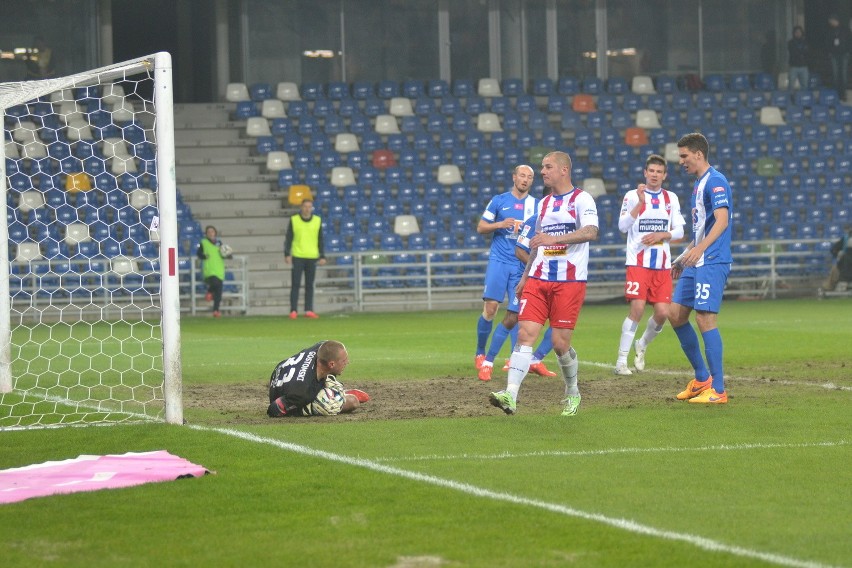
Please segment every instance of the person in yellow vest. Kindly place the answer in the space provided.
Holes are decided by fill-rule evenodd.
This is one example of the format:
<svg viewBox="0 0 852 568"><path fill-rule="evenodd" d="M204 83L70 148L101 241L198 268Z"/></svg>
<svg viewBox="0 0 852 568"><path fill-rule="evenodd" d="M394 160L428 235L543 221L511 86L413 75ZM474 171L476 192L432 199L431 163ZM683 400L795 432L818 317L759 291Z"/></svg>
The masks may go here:
<svg viewBox="0 0 852 568"><path fill-rule="evenodd" d="M290 300L290 319L296 319L298 315L297 309L300 287L303 273L305 281L305 317L314 319L319 317L313 310L314 283L317 265L323 266L326 262L323 241L322 222L321 218L313 213L314 208L312 199L306 199L301 202L300 212L292 216L285 236L284 249L285 262L292 265Z"/></svg>
<svg viewBox="0 0 852 568"><path fill-rule="evenodd" d="M205 227L205 236L200 242L197 249L197 256L202 262L202 272L208 291L205 297L207 301L213 301L213 317L217 318L221 317L220 304L222 299L223 285L225 277L225 269L224 258L229 256L229 249L218 237L217 229L212 225Z"/></svg>

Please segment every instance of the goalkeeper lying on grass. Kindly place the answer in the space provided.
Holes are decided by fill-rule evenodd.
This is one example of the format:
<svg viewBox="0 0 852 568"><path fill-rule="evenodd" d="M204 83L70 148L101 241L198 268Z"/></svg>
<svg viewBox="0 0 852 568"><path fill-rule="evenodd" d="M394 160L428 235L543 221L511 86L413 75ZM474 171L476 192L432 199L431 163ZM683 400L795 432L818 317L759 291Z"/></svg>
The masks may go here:
<svg viewBox="0 0 852 568"><path fill-rule="evenodd" d="M337 341L330 340L320 342L303 350L278 364L271 375L269 387L269 396L270 402L267 412L269 417L335 415L354 411L362 403L370 399L366 392L355 389L345 390L337 378L349 363L348 353L344 345Z"/></svg>

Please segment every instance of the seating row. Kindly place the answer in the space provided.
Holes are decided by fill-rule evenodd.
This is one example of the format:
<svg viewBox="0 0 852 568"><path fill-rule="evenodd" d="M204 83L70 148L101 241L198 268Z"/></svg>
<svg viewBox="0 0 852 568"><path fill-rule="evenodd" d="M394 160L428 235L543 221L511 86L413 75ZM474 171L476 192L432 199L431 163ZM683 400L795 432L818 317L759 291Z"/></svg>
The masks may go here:
<svg viewBox="0 0 852 568"><path fill-rule="evenodd" d="M598 95L653 94L658 92L668 94L689 90L684 77L638 75L629 80L622 77L614 77L604 80L594 77L581 78L564 76L555 81L547 78L533 79L528 89L520 78L507 78L500 81L493 78L482 78L475 82L470 79L457 79L451 83L438 79L425 81L417 80L394 81L385 79L376 83L366 81L317 83L313 82L298 83L283 81L274 86L268 83L228 83L224 99L230 102L249 101L261 101L275 98L283 101L328 99L333 100L406 97L413 99L421 97L439 98L451 95L460 98L475 96L488 97L518 97L529 93L536 96L585 94ZM712 92L732 91L736 92L769 91L787 87L787 74L779 75L780 82L767 73L734 74L727 77L717 74L706 75L700 87ZM812 89L820 88L820 78L812 73L808 87Z"/></svg>
<svg viewBox="0 0 852 568"><path fill-rule="evenodd" d="M631 94L622 96L606 95L595 96L582 94L572 96L550 95L546 98L525 95L512 99L505 97L485 98L476 96L462 101L454 97L446 97L438 100L422 97L414 100L403 97L395 97L388 100L378 99L333 101L325 99L310 102L299 100L286 102L275 99L267 99L261 102L241 101L235 104L234 119L243 120L253 117L277 118L328 117L349 117L363 115L371 118L386 114L398 117L441 115L449 117L461 112L474 116L486 112L502 115L537 112L559 113L569 109L581 112L600 110L609 112L622 111L635 112L642 109L661 111L700 109L707 110L722 109L735 110L741 108L756 111L767 105L782 108L819 109L823 112L830 112L840 105L836 90L824 88L816 91L781 91L740 93L736 92L716 93L709 92L643 95Z"/></svg>

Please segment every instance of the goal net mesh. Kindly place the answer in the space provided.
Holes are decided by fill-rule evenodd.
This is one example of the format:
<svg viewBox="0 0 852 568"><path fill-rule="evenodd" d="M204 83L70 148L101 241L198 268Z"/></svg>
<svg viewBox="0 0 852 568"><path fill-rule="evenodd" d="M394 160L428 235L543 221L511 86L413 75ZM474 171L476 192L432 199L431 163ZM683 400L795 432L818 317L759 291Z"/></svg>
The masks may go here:
<svg viewBox="0 0 852 568"><path fill-rule="evenodd" d="M0 334L4 349L0 382L0 429L86 423L148 420L164 418L164 355L161 284L160 225L161 194L158 190L158 155L166 149L158 146L157 133L163 110L155 106L155 55L68 77L0 85L0 106L4 111L4 162L6 220L0 220L0 236L5 225L6 243L0 243L8 299L0 298L4 321ZM171 93L167 118L171 126ZM173 137L169 154L173 164Z"/></svg>

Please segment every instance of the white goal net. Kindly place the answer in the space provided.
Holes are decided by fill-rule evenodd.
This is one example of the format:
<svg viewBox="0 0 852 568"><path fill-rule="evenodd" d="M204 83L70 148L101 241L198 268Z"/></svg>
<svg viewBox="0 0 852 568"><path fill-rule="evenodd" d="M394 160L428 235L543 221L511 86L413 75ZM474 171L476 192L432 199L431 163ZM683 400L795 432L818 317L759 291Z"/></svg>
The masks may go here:
<svg viewBox="0 0 852 568"><path fill-rule="evenodd" d="M0 148L0 190L6 202L6 219L0 219L0 429L146 420L182 423L176 203L171 59L168 53L161 53L62 78L0 84L0 107L3 111L5 143Z"/></svg>

